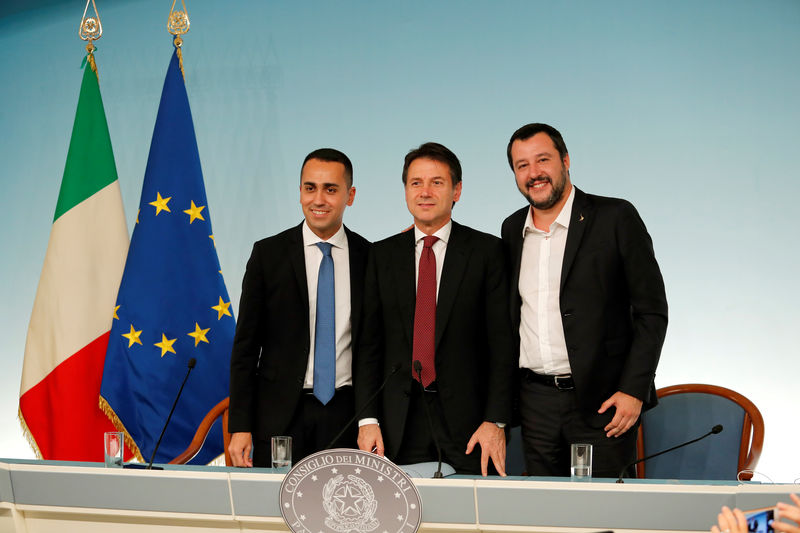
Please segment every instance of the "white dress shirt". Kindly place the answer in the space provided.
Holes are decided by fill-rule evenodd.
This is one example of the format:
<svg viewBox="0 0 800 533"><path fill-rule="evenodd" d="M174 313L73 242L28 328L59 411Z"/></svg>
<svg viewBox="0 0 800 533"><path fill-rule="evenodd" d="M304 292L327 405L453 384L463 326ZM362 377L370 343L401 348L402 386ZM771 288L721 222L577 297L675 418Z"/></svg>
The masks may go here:
<svg viewBox="0 0 800 533"><path fill-rule="evenodd" d="M305 389L313 389L315 334L318 274L323 255L316 242L328 242L332 245L331 254L334 265L336 367L335 388L352 384L352 342L349 252L347 237L343 226L327 241L320 239L304 221L302 228L309 306L309 319L310 347L304 385Z"/></svg>
<svg viewBox="0 0 800 533"><path fill-rule="evenodd" d="M560 285L563 260L575 191L572 187L565 205L547 232L537 229L533 223L533 214L530 208L523 231L523 244L518 288L521 297L520 344L520 367L529 369L537 373L550 375L571 374L560 308Z"/></svg>
<svg viewBox="0 0 800 533"><path fill-rule="evenodd" d="M449 220L444 226L431 235L440 238L432 246L432 250L434 254L436 262L436 290L437 302L443 264L450 235L452 228L452 220ZM414 228L415 238L415 285L418 284L420 258L424 247L424 239L427 235L415 226Z"/></svg>

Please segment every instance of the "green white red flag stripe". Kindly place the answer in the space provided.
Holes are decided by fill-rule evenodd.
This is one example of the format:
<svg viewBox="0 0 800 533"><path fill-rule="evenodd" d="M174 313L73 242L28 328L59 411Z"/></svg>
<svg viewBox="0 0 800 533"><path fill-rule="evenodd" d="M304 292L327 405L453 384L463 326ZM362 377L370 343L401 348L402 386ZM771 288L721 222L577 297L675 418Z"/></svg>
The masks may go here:
<svg viewBox="0 0 800 533"><path fill-rule="evenodd" d="M20 392L20 420L38 456L45 459L92 461L103 461L102 433L115 428L99 407L99 393L108 338L115 312L115 300L123 270L129 241L113 153L93 58L90 53L84 72L72 135L52 228L28 330Z"/></svg>

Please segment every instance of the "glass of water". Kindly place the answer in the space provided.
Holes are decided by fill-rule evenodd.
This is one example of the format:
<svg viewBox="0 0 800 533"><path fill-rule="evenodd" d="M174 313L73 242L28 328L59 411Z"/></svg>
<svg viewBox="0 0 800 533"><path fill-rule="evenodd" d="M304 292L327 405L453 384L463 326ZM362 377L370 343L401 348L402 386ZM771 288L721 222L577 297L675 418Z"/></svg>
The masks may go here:
<svg viewBox="0 0 800 533"><path fill-rule="evenodd" d="M124 443L124 433L120 432L104 432L104 454L105 466L109 468L121 468L123 465Z"/></svg>
<svg viewBox="0 0 800 533"><path fill-rule="evenodd" d="M292 465L292 436L273 436L271 439L271 452L272 468L278 473L288 473Z"/></svg>
<svg viewBox="0 0 800 533"><path fill-rule="evenodd" d="M587 444L577 443L571 445L571 479L574 481L583 481L590 480L592 475L592 444Z"/></svg>

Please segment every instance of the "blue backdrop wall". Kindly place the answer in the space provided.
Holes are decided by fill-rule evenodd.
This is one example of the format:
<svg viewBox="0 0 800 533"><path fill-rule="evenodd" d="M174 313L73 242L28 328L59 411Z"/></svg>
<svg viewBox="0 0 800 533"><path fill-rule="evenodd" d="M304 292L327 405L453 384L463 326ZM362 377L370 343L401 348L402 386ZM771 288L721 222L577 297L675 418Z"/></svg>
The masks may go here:
<svg viewBox="0 0 800 533"><path fill-rule="evenodd" d="M461 222L498 235L502 218L523 204L504 156L507 139L518 126L531 121L549 122L561 130L571 151L573 182L588 192L628 198L638 207L651 233L666 282L671 316L656 385L704 381L728 386L750 397L763 411L768 426L760 472L779 482L800 478L797 432L800 366L795 331L800 323L796 199L799 192L800 3L794 0L742 1L482 1L324 2L188 0L191 27L184 44L184 65L220 260L236 308L244 266L253 241L299 222L299 165L307 151L330 145L347 152L355 164L356 197L345 223L374 241L409 225L400 178L403 155L428 139L444 143L461 156L465 186L454 217ZM76 36L85 1L5 2L0 9L1 137L0 150L0 277L4 304L0 310L0 457L32 457L15 418L26 330L49 233L78 96L84 45ZM130 229L133 225L160 92L172 48L166 25L169 0L96 0L105 31L95 55Z"/></svg>

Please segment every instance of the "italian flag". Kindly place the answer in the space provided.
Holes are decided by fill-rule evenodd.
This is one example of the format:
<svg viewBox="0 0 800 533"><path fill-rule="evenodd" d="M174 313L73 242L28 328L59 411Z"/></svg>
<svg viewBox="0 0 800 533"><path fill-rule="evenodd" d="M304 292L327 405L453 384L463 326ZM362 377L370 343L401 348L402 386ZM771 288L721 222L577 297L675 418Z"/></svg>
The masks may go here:
<svg viewBox="0 0 800 533"><path fill-rule="evenodd" d="M106 349L115 309L115 301L125 262L129 241L115 164L93 56L91 51L87 57L71 139L53 223L27 335L20 392L19 416L25 432L38 457L51 460L103 461L102 432L116 430L99 406L99 395Z"/></svg>

